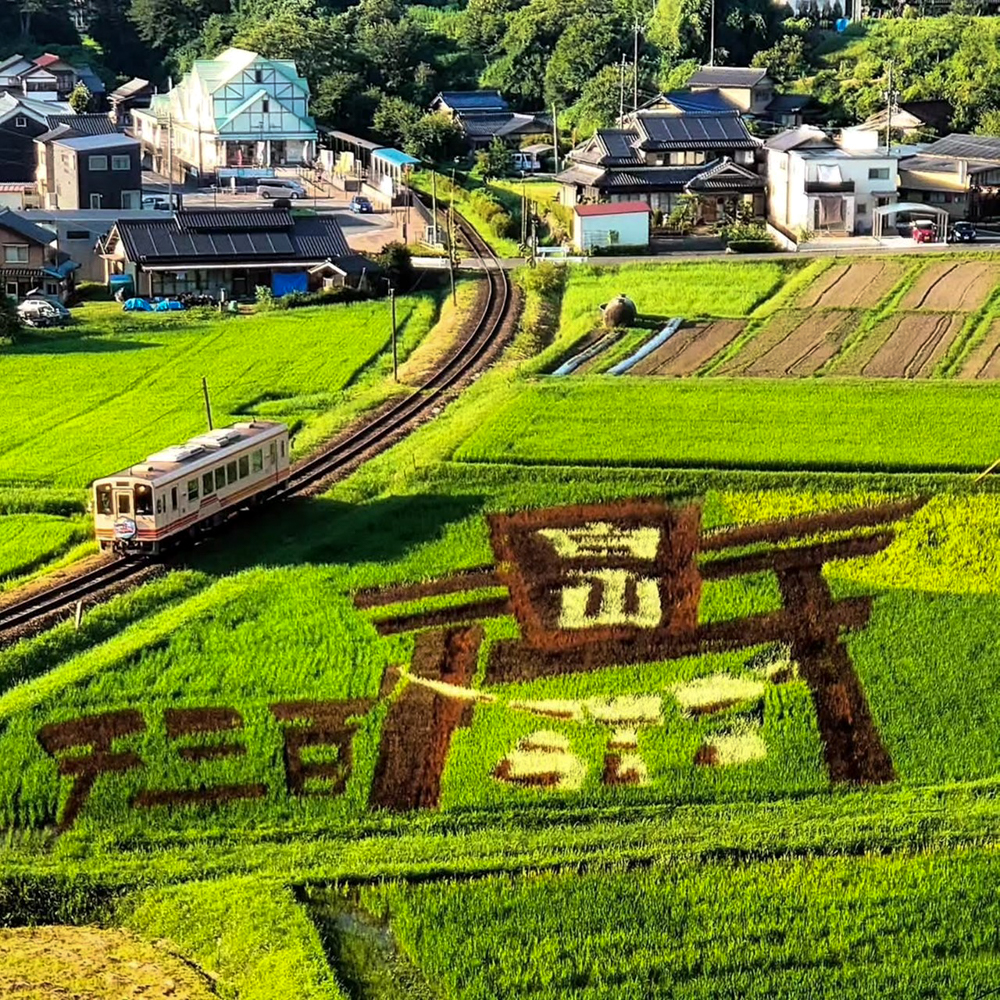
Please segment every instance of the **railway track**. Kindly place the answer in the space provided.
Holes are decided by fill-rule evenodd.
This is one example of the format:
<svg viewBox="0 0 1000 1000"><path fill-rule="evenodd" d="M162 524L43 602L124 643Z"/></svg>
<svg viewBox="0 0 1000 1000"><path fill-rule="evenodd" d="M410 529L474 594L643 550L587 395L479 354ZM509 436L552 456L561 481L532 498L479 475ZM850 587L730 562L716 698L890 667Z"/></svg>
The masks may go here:
<svg viewBox="0 0 1000 1000"><path fill-rule="evenodd" d="M510 280L489 246L464 222L457 227L468 245L484 265L488 287L483 309L471 332L434 375L403 400L377 413L372 419L293 467L289 478L271 502L310 494L352 471L357 465L391 446L430 417L465 380L477 372L499 346L512 299ZM79 602L98 603L112 587L116 589L146 575L157 561L116 559L0 609L0 647L49 625Z"/></svg>

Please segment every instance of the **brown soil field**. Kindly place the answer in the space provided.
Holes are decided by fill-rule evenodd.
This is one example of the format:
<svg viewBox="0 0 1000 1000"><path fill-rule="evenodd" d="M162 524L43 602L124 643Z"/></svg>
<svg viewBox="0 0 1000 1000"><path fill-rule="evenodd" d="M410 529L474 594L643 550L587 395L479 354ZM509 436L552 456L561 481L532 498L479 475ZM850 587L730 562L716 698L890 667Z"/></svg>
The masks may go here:
<svg viewBox="0 0 1000 1000"><path fill-rule="evenodd" d="M904 266L897 261L881 260L837 264L829 268L797 297L796 306L802 308L874 308L904 274Z"/></svg>
<svg viewBox="0 0 1000 1000"><path fill-rule="evenodd" d="M663 345L630 370L628 374L668 376L683 376L693 374L741 334L746 322L738 320L720 320L712 322L682 327Z"/></svg>
<svg viewBox="0 0 1000 1000"><path fill-rule="evenodd" d="M892 325L890 334L868 363L864 365L861 374L872 377L930 378L936 364L944 355L964 323L964 317L960 315L944 314L901 314L890 321Z"/></svg>
<svg viewBox="0 0 1000 1000"><path fill-rule="evenodd" d="M762 331L746 345L744 349L723 368L720 374L768 377L786 376L800 377L814 374L840 350L859 318L857 313L850 311L816 311L786 310L776 314Z"/></svg>
<svg viewBox="0 0 1000 1000"><path fill-rule="evenodd" d="M1000 265L988 262L966 261L939 262L930 266L920 275L915 284L904 297L900 307L904 309L925 309L939 311L973 311L983 305L989 295L1000 280Z"/></svg>
<svg viewBox="0 0 1000 1000"><path fill-rule="evenodd" d="M143 941L124 931L84 927L49 927L0 930L0 996L31 1000L71 1000L76 997L91 1000L126 1000L140 997L147 1000L209 1000L217 995L209 978L159 947Z"/></svg>
<svg viewBox="0 0 1000 1000"><path fill-rule="evenodd" d="M1000 321L994 321L989 330L984 340L972 351L958 375L960 380L981 379L1000 379Z"/></svg>

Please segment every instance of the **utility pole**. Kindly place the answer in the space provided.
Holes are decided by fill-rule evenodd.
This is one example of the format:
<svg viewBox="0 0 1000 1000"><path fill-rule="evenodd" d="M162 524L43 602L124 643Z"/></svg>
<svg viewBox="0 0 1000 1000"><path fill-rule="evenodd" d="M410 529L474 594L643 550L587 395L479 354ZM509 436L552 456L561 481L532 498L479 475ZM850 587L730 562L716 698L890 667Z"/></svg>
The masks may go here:
<svg viewBox="0 0 1000 1000"><path fill-rule="evenodd" d="M886 129L885 152L888 156L891 148L891 135L893 108L899 93L893 89L893 82L892 78L893 68L893 63L890 59L888 63L888 88L883 93L887 103L887 120Z"/></svg>
<svg viewBox="0 0 1000 1000"><path fill-rule="evenodd" d="M558 126L558 117L555 102L552 107L553 125L554 161L554 170L557 175L559 172L559 149Z"/></svg>
<svg viewBox="0 0 1000 1000"><path fill-rule="evenodd" d="M637 16L634 25L634 40L633 83L633 110L638 111L638 68L639 46L639 24Z"/></svg>
<svg viewBox="0 0 1000 1000"><path fill-rule="evenodd" d="M715 32L715 0L712 0L710 16L710 39L709 66L714 66Z"/></svg>
<svg viewBox="0 0 1000 1000"><path fill-rule="evenodd" d="M455 277L456 251L454 237L454 211L455 189L455 170L453 166L452 171L452 186L447 218L447 245L449 261L449 271L451 291L453 305L457 307L457 298Z"/></svg>
<svg viewBox="0 0 1000 1000"><path fill-rule="evenodd" d="M625 74L626 56L623 51L621 59L620 72L620 92L619 115L618 125L621 126L624 118L624 103L625 81Z"/></svg>
<svg viewBox="0 0 1000 1000"><path fill-rule="evenodd" d="M439 242L438 235L438 218L437 207L436 184L436 171L432 169L431 173L432 179L432 213L433 235L433 242L435 245Z"/></svg>
<svg viewBox="0 0 1000 1000"><path fill-rule="evenodd" d="M174 209L173 184L172 161L172 109L168 108L167 127L167 160L168 182L168 199L171 213Z"/></svg>
<svg viewBox="0 0 1000 1000"><path fill-rule="evenodd" d="M210 403L209 391L207 385L207 379L203 375L202 380L202 387L209 431L213 430L213 421Z"/></svg>
<svg viewBox="0 0 1000 1000"><path fill-rule="evenodd" d="M395 290L390 284L389 291L391 318L391 332L393 375L394 381L398 382L397 332L395 294Z"/></svg>

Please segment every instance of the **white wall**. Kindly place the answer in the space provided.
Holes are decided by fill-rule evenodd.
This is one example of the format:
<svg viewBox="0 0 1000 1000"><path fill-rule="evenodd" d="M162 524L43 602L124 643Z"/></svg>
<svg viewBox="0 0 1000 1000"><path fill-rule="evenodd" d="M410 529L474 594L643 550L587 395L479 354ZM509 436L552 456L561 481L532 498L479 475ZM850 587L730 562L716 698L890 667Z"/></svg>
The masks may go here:
<svg viewBox="0 0 1000 1000"><path fill-rule="evenodd" d="M649 242L649 213L632 212L612 215L588 216L574 215L574 244L580 249L585 251L597 246L619 245L624 246L646 246ZM618 234L617 240L612 244L608 236L613 232Z"/></svg>

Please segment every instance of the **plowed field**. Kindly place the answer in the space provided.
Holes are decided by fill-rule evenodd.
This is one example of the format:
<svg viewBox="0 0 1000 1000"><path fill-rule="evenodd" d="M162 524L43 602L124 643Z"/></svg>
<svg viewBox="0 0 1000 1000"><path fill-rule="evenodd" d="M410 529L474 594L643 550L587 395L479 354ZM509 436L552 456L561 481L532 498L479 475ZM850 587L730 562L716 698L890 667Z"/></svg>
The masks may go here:
<svg viewBox="0 0 1000 1000"><path fill-rule="evenodd" d="M995 319L986 337L972 352L958 375L959 379L995 379L1000 378L1000 321Z"/></svg>
<svg viewBox="0 0 1000 1000"><path fill-rule="evenodd" d="M877 305L903 275L905 267L898 261L880 260L838 264L828 269L798 296L796 305L805 308L825 307L842 308L871 308Z"/></svg>
<svg viewBox="0 0 1000 1000"><path fill-rule="evenodd" d="M740 335L745 325L743 321L733 320L722 320L682 327L662 346L634 367L629 374L638 375L681 376L693 374Z"/></svg>
<svg viewBox="0 0 1000 1000"><path fill-rule="evenodd" d="M858 314L848 311L823 311L811 312L789 310L776 314L767 326L734 358L724 366L721 373L728 375L763 376L807 376L815 373L838 352L858 320Z"/></svg>
<svg viewBox="0 0 1000 1000"><path fill-rule="evenodd" d="M874 377L930 378L936 364L945 354L964 323L964 316L947 314L902 314L889 321L892 326L891 333L862 370L862 375Z"/></svg>
<svg viewBox="0 0 1000 1000"><path fill-rule="evenodd" d="M901 302L902 309L925 309L939 311L972 311L981 307L1000 280L1000 266L995 263L973 261L938 262L927 268Z"/></svg>

